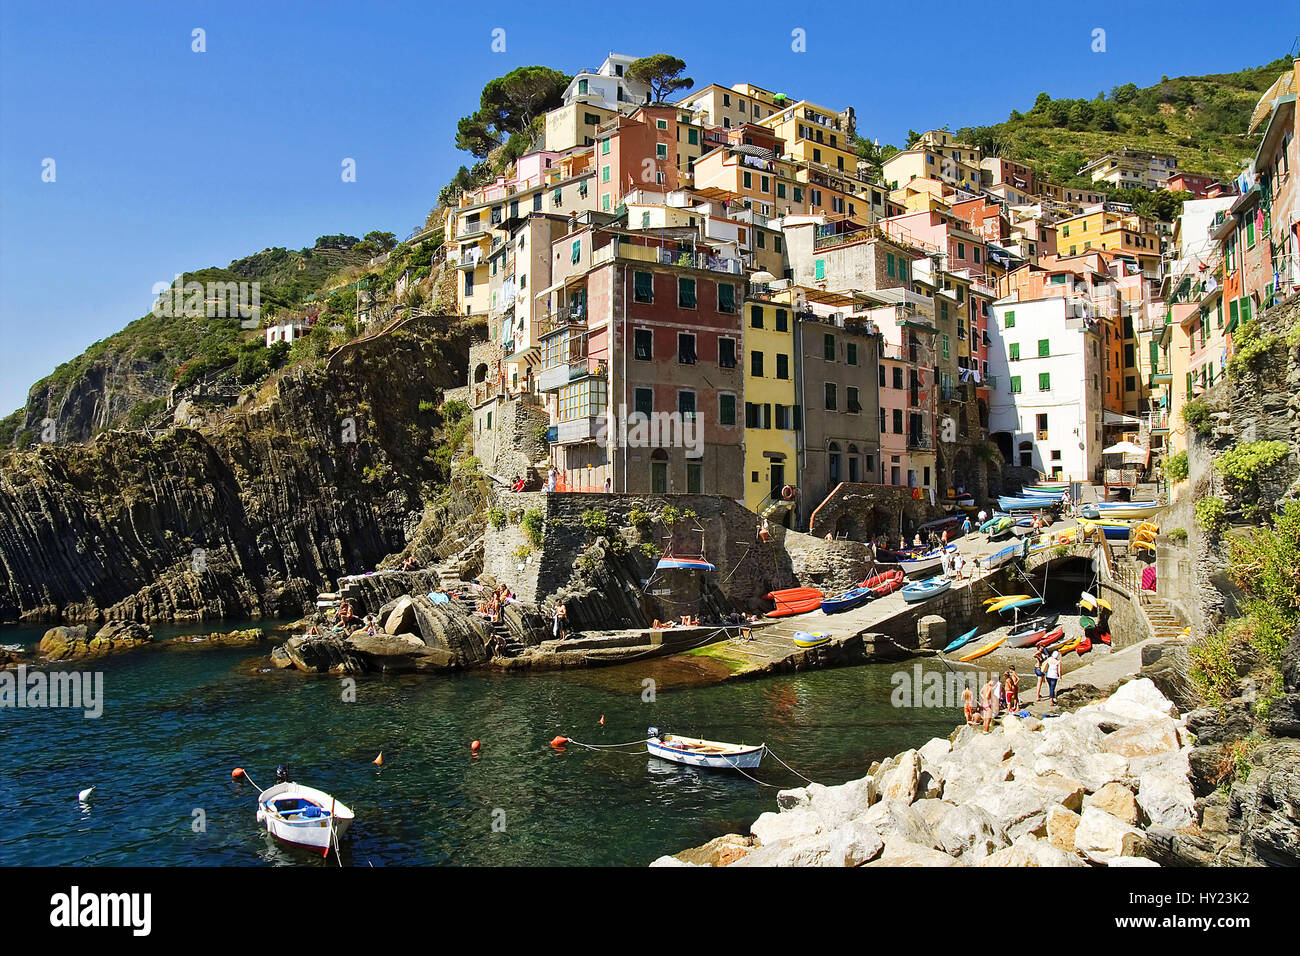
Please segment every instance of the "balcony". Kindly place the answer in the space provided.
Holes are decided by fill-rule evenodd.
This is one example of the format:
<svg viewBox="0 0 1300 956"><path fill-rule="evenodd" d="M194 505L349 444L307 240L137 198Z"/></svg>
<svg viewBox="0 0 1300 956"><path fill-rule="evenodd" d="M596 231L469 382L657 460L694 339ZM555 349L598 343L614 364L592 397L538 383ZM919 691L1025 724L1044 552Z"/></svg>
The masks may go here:
<svg viewBox="0 0 1300 956"><path fill-rule="evenodd" d="M477 267L485 262L484 258L481 253L475 251L465 253L460 257L457 264L458 268L463 269L468 268L472 269Z"/></svg>
<svg viewBox="0 0 1300 956"><path fill-rule="evenodd" d="M576 328L585 329L587 325L587 313L585 308L572 309L568 307L563 307L546 314L537 320L537 334L539 338L544 337L566 328Z"/></svg>
<svg viewBox="0 0 1300 956"><path fill-rule="evenodd" d="M924 450L933 448L933 440L931 436L922 431L913 432L909 431L907 437L907 447L911 449Z"/></svg>
<svg viewBox="0 0 1300 956"><path fill-rule="evenodd" d="M967 393L965 384L950 384L940 386L940 398L945 401L954 402L963 402L967 401Z"/></svg>
<svg viewBox="0 0 1300 956"><path fill-rule="evenodd" d="M603 419L599 416L590 416L559 422L555 427L555 444L569 444L580 443L594 440L600 432Z"/></svg>

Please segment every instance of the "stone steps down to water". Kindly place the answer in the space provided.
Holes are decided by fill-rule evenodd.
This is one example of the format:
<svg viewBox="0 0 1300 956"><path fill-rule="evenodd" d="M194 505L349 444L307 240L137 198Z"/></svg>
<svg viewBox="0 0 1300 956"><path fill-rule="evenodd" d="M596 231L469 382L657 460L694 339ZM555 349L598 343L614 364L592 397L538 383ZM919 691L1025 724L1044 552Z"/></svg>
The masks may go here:
<svg viewBox="0 0 1300 956"><path fill-rule="evenodd" d="M947 739L939 738L873 765L865 778L830 787L815 784L777 793L778 811L763 814L752 824L750 836L730 834L698 848L656 860L652 865L822 866L1157 866L1148 854L1148 833L1194 832L1198 820L1188 761L1192 743L1185 718L1149 679L1125 682L1108 698L1044 720L1006 715L990 734L962 725Z"/></svg>

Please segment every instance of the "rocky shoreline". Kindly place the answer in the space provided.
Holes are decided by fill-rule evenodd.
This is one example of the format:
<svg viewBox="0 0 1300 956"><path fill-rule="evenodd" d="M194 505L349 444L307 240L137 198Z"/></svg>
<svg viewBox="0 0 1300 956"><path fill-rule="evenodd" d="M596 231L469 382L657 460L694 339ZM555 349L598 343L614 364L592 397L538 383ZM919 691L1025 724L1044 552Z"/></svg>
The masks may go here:
<svg viewBox="0 0 1300 956"><path fill-rule="evenodd" d="M1198 861L1170 850L1181 841L1216 842L1196 797L1192 756L1196 737L1186 716L1145 676L1124 682L1108 696L1053 717L1005 716L989 734L968 726L872 765L866 777L837 786L810 785L777 793L778 811L761 814L747 835L731 834L653 862L652 866L1154 866L1209 862L1259 864L1247 851L1232 858Z"/></svg>

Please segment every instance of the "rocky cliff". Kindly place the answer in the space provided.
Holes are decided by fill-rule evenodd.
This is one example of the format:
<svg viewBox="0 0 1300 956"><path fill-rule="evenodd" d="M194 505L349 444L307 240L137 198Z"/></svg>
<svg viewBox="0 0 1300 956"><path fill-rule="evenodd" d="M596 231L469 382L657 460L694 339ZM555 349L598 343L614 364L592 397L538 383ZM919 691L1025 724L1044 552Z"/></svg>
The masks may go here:
<svg viewBox="0 0 1300 956"><path fill-rule="evenodd" d="M340 575L367 570L390 553L402 550L446 473L432 453L440 439L442 421L434 409L444 389L462 382L469 335L451 317L414 319L386 336L345 346L324 365L292 369L272 377L251 402L198 429L177 428L152 439L142 432L110 431L84 446L42 446L33 451L9 453L0 469L0 619L148 620L297 615Z"/></svg>

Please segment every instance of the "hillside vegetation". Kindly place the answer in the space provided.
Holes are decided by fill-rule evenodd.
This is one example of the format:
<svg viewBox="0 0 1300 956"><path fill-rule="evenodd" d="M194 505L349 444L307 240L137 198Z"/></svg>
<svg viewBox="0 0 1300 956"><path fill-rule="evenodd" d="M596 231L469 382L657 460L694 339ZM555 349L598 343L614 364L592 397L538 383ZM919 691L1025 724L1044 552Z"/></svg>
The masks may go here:
<svg viewBox="0 0 1300 956"><path fill-rule="evenodd" d="M1224 178L1235 177L1255 149L1257 139L1246 132L1250 116L1261 95L1292 62L1287 55L1261 66L1230 73L1170 78L1141 89L1131 82L1100 93L1093 99L1054 99L1044 91L1026 113L1014 109L1005 123L959 128L957 138L980 147L988 153L1035 165L1050 181L1081 186L1091 182L1076 175L1081 166L1111 149L1123 146L1175 155L1184 170Z"/></svg>

